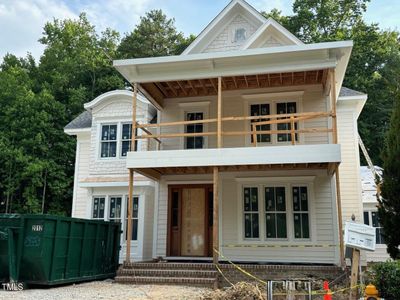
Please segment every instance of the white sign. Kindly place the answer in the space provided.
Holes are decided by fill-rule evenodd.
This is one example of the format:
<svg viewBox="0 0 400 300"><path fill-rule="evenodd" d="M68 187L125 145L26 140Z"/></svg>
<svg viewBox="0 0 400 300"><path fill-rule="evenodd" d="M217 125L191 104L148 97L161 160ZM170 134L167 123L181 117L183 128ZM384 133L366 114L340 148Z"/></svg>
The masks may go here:
<svg viewBox="0 0 400 300"><path fill-rule="evenodd" d="M376 233L375 228L367 225L351 222L346 222L345 226L345 230L344 241L347 246L352 248L361 249L369 251L375 251Z"/></svg>

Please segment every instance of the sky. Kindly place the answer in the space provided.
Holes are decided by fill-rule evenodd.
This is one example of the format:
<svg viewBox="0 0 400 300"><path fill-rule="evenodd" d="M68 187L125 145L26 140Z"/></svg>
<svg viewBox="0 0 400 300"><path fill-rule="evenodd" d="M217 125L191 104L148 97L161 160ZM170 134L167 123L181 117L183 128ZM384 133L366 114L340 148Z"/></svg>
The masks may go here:
<svg viewBox="0 0 400 300"><path fill-rule="evenodd" d="M50 21L54 18L60 19L67 18L76 18L80 12L86 12L91 23L95 25L99 32L108 27L115 29L122 34L131 31L145 13L152 9L160 8L170 17L175 18L176 27L187 35L192 33L197 35L230 1L228 0L105 0L0 0L0 59L8 52L20 56L24 56L29 52L38 60L45 49L37 40L42 36L42 30L45 22ZM379 23L381 28L400 29L400 0L371 0L365 18L369 22ZM260 11L268 11L275 7L285 14L291 14L293 0L247 0L250 4Z"/></svg>

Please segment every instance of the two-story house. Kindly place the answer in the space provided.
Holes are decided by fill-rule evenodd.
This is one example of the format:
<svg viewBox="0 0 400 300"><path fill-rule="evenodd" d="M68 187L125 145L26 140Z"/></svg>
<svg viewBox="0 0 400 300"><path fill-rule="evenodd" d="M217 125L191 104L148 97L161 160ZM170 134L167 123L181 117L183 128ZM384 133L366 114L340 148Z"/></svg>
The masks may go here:
<svg viewBox="0 0 400 300"><path fill-rule="evenodd" d="M133 222L123 226L125 230L144 234L137 237L136 245L141 245L143 258L161 258L168 261L206 261L212 259L214 264L229 261L247 263L309 265L310 270L327 272L329 266L340 266L344 263L343 223L354 214L360 221L363 215L360 182L357 119L367 98L365 94L341 87L354 43L350 41L305 44L274 20L267 19L243 0L233 0L215 17L181 55L120 60L114 61L114 67L135 87L133 92L124 92L124 108L120 110L117 96L111 101L104 94L84 106L92 115L83 134L77 118L75 128L65 130L78 135L78 141L73 216L95 217L95 207L100 199L111 201L113 196L128 197L133 207L139 206L139 219L132 213ZM122 158L120 154L124 138L117 134L115 157L102 157L103 142L111 142L103 127L118 123L114 129L121 134L124 120L134 125L130 138L138 143L140 151L130 151ZM111 188L103 178L115 177L121 175L120 186ZM123 252L125 262L135 261L136 255ZM143 271L143 282L148 281L149 271ZM113 209L105 204L104 216ZM152 266L136 264L138 270ZM149 122L155 113L157 122ZM151 104L146 106L142 94ZM147 147L148 141L158 146ZM319 270L315 265L325 265ZM259 276L268 276L267 271Z"/></svg>

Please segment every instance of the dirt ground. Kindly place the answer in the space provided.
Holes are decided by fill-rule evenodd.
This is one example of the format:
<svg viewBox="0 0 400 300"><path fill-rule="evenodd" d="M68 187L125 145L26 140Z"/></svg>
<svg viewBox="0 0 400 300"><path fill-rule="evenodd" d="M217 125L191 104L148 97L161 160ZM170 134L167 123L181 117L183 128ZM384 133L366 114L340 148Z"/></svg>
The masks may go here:
<svg viewBox="0 0 400 300"><path fill-rule="evenodd" d="M108 281L93 282L70 285L45 289L29 289L13 292L0 290L0 300L12 300L73 300L100 299L104 300L113 299L123 300L140 299L165 299L169 300L182 299L194 300L201 299L203 295L211 291L210 289L204 288L167 285L131 285L119 284Z"/></svg>

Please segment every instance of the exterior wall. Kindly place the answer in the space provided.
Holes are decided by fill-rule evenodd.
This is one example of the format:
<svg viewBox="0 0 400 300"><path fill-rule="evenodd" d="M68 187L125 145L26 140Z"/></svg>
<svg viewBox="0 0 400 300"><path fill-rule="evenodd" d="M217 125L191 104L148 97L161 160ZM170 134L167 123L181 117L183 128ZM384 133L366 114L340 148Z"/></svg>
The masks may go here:
<svg viewBox="0 0 400 300"><path fill-rule="evenodd" d="M356 218L356 222L363 222L363 212L361 196L360 162L359 155L358 136L357 117L355 109L351 107L348 107L339 101L337 109L338 133L338 140L341 145L342 162L339 167L342 210L343 218L343 222L351 220L351 216L354 214Z"/></svg>
<svg viewBox="0 0 400 300"><path fill-rule="evenodd" d="M204 50L203 52L214 52L225 51L238 50L242 46L245 41L239 43L234 41L235 29L238 28L245 28L247 36L246 35L246 40L251 37L258 28L248 20L242 14L237 14L210 43Z"/></svg>
<svg viewBox="0 0 400 300"><path fill-rule="evenodd" d="M132 121L132 104L127 100L114 99L116 100L109 101L94 108L92 112L93 118L92 122L91 135L90 158L90 176L103 175L128 175L128 171L126 167L126 158L120 158L120 151L117 145L117 158L100 158L100 152L99 148L100 144L101 125L106 123L115 124ZM152 118L148 110L148 105L138 101L137 120L140 123L149 123ZM138 141L138 149L141 151L147 151L147 140ZM118 126L118 135L121 135L120 130L121 126Z"/></svg>
<svg viewBox="0 0 400 300"><path fill-rule="evenodd" d="M86 218L87 205L87 201L84 201L89 198L88 189L79 187L79 182L89 176L89 172L90 150L90 133L88 132L86 133L82 133L77 136L76 158L75 167L74 185L73 198L72 213L72 217L81 218Z"/></svg>
<svg viewBox="0 0 400 300"><path fill-rule="evenodd" d="M304 171L281 171L234 173L220 173L220 187L220 245L223 254L226 258L237 261L308 263L315 263L338 264L338 247L331 246L337 244L337 227L335 221L337 217L333 193L334 188L332 178L326 175L326 171L316 171L306 170ZM251 180L264 183L273 183L278 177L285 182L301 183L295 177L303 177L308 176L315 178L311 182L314 192L310 191L310 228L311 240L296 241L291 237L292 227L288 226L289 241L274 241L262 239L258 241L250 241L242 239L242 207L240 206L242 181ZM157 235L156 256L166 256L168 184L185 183L212 183L211 175L198 176L172 176L164 177L160 183L160 194L158 206L158 216ZM293 216L288 209L287 220ZM310 247L313 245L324 245L321 247ZM289 246L283 250L279 246ZM260 230L260 238L264 231ZM261 247L267 244L271 247ZM260 229L263 225L260 220ZM263 213L260 207L260 214ZM296 245L301 247L292 247Z"/></svg>
<svg viewBox="0 0 400 300"><path fill-rule="evenodd" d="M321 85L313 85L311 86L298 86L283 88L273 88L249 90L231 91L222 92L222 111L223 117L234 116L249 116L249 105L252 103L258 103L269 102L273 105L280 101L290 100L298 101L298 112L308 112L327 111L327 99L323 94ZM204 111L204 118L216 118L217 108L217 101L216 97L191 97L193 98L167 99L165 102L165 108L160 115L160 123L166 122L181 121L185 119L185 112L196 111ZM326 133L314 133L300 135L300 143L309 144L325 144L329 142L329 135ZM223 143L224 147L236 147L251 146L250 136L223 136ZM250 130L250 121L237 121L233 122L223 122L223 131L239 131ZM163 140L162 147L163 150L175 150L184 148L184 138L169 138ZM299 124L305 128L322 127L327 128L328 122L326 118L321 118L307 121ZM161 133L184 133L184 126L169 126L161 128ZM205 148L216 148L216 136L205 137ZM204 131L216 131L216 123L204 124ZM284 143L277 143L274 145L284 145Z"/></svg>

